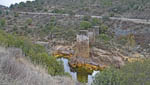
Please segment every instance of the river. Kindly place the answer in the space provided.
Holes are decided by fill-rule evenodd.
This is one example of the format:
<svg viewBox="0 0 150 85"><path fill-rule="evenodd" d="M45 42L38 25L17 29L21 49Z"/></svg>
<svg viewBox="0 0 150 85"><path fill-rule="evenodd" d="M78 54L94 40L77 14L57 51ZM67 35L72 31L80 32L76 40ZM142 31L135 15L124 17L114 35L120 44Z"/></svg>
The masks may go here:
<svg viewBox="0 0 150 85"><path fill-rule="evenodd" d="M98 71L94 71L90 73L85 70L81 68L75 69L71 68L68 63L68 59L62 58L58 58L60 59L56 59L60 61L61 60L64 64L64 68L65 72L67 72L71 75L74 80L81 83L85 83L89 85L91 85L91 84L96 73L100 72Z"/></svg>

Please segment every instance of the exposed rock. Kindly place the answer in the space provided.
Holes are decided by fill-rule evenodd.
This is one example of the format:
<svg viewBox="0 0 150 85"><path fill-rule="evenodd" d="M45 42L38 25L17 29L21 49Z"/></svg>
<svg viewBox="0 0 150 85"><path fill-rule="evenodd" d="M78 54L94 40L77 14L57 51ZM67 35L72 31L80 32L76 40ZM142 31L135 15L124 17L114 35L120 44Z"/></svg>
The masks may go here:
<svg viewBox="0 0 150 85"><path fill-rule="evenodd" d="M113 51L115 52L111 52L96 48L93 48L92 51L93 56L97 58L99 61L99 63L104 63L106 65L113 65L117 67L123 66L124 64L124 57L121 53L117 52Z"/></svg>
<svg viewBox="0 0 150 85"><path fill-rule="evenodd" d="M73 51L72 47L68 46L56 46L54 54L56 54L55 56L59 57L57 56L59 56L67 58L70 58L70 60L69 64L73 67L78 67L82 66L88 69L98 70L98 69L102 70L104 68L108 66L113 65L116 67L119 67L124 65L124 56L120 53L116 51L112 52L100 49L93 47L95 48L91 48L90 57L84 57L76 56L72 55L74 54L74 49ZM69 56L70 57L65 57L65 56Z"/></svg>
<svg viewBox="0 0 150 85"><path fill-rule="evenodd" d="M55 46L54 50L53 55L57 57L61 56L62 57L63 56L68 58L72 56L74 53L74 51L71 46L62 46L58 45L60 46Z"/></svg>

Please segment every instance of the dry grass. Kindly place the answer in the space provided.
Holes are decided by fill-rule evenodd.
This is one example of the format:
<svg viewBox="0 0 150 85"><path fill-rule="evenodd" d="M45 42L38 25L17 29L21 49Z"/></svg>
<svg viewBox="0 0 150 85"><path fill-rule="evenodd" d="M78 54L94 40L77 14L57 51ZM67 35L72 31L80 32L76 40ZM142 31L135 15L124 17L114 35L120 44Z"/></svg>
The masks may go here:
<svg viewBox="0 0 150 85"><path fill-rule="evenodd" d="M0 47L0 85L75 85L75 82L71 79L67 77L63 77L57 76L58 77L53 77L49 75L45 72L40 70L37 70L41 67L38 67L38 69L32 64L27 60L23 57L22 52L20 49L12 48L7 49L3 48Z"/></svg>

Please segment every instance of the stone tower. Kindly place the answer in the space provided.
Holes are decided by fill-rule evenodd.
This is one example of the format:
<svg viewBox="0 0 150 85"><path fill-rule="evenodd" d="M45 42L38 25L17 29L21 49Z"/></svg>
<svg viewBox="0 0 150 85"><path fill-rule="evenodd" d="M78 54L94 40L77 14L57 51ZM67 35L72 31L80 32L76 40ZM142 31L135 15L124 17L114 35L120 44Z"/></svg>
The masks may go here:
<svg viewBox="0 0 150 85"><path fill-rule="evenodd" d="M76 49L76 57L81 57L88 58L90 55L90 50L89 43L88 30L81 30L77 36Z"/></svg>

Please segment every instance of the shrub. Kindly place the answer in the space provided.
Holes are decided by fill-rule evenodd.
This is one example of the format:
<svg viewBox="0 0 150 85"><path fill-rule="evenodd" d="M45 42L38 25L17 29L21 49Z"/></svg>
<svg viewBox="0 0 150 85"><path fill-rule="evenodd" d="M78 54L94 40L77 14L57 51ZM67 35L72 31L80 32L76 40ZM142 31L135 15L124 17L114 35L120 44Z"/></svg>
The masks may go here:
<svg viewBox="0 0 150 85"><path fill-rule="evenodd" d="M71 10L70 10L66 12L70 15L68 16L74 16L75 14L75 12Z"/></svg>
<svg viewBox="0 0 150 85"><path fill-rule="evenodd" d="M101 23L100 19L96 18L93 18L92 21L92 25L99 25Z"/></svg>
<svg viewBox="0 0 150 85"><path fill-rule="evenodd" d="M45 7L44 12L48 12L48 8L47 10Z"/></svg>
<svg viewBox="0 0 150 85"><path fill-rule="evenodd" d="M87 15L83 17L83 20L86 21L90 21L91 17L92 16L87 16Z"/></svg>
<svg viewBox="0 0 150 85"><path fill-rule="evenodd" d="M3 10L0 10L0 14L1 16L3 12L1 11Z"/></svg>
<svg viewBox="0 0 150 85"><path fill-rule="evenodd" d="M49 55L43 46L37 44L33 44L30 40L24 37L21 37L14 35L9 34L4 32L5 31L0 30L0 45L2 45L8 47L14 47L21 48L25 55L30 58L32 62L36 64L40 64L42 65L48 69L48 73L52 75L64 75L64 69L61 62L58 62L55 57Z"/></svg>
<svg viewBox="0 0 150 85"><path fill-rule="evenodd" d="M70 28L71 29L66 30L64 34L65 34L65 39L68 39L69 41L73 41L76 35L76 31Z"/></svg>
<svg viewBox="0 0 150 85"><path fill-rule="evenodd" d="M109 14L110 17L114 17L116 15L113 13L109 13Z"/></svg>
<svg viewBox="0 0 150 85"><path fill-rule="evenodd" d="M55 9L51 12L54 13L58 13L62 14L65 13L64 10L59 9Z"/></svg>
<svg viewBox="0 0 150 85"><path fill-rule="evenodd" d="M93 85L149 85L150 83L150 70L149 72L150 66L150 60L148 59L146 60L140 61L129 63L119 69L114 68L110 68L103 71L97 74L96 75L94 80Z"/></svg>
<svg viewBox="0 0 150 85"><path fill-rule="evenodd" d="M108 7L112 6L112 2L114 1L110 0L101 0L101 5L104 7Z"/></svg>
<svg viewBox="0 0 150 85"><path fill-rule="evenodd" d="M92 85L121 85L120 78L121 75L118 70L117 70L113 68L109 68L111 69L106 69L103 71L99 73L97 73L95 77Z"/></svg>
<svg viewBox="0 0 150 85"><path fill-rule="evenodd" d="M92 24L90 22L86 21L82 21L80 24L81 29L87 29L92 27Z"/></svg>
<svg viewBox="0 0 150 85"><path fill-rule="evenodd" d="M120 73L121 71L123 73L122 78L123 76L123 85L143 85L141 84L145 85L149 85L150 83L150 70L149 72L150 66L150 60L148 59L146 60L144 60L140 62L129 63L120 69Z"/></svg>
<svg viewBox="0 0 150 85"><path fill-rule="evenodd" d="M14 13L14 17L19 17L19 14L15 12Z"/></svg>
<svg viewBox="0 0 150 85"><path fill-rule="evenodd" d="M27 25L31 25L32 23L32 19L30 18L31 19L27 19L26 22Z"/></svg>
<svg viewBox="0 0 150 85"><path fill-rule="evenodd" d="M9 13L9 11L8 11L5 12L7 16Z"/></svg>
<svg viewBox="0 0 150 85"><path fill-rule="evenodd" d="M102 24L101 26L100 24L100 33L101 33L105 34L108 30L108 27L106 25Z"/></svg>
<svg viewBox="0 0 150 85"><path fill-rule="evenodd" d="M0 26L3 26L1 27L5 26L6 22L7 21L3 18L1 19L0 20Z"/></svg>
<svg viewBox="0 0 150 85"><path fill-rule="evenodd" d="M99 37L101 41L102 39L104 43L108 43L111 39L111 37L109 35L105 34L100 34Z"/></svg>

